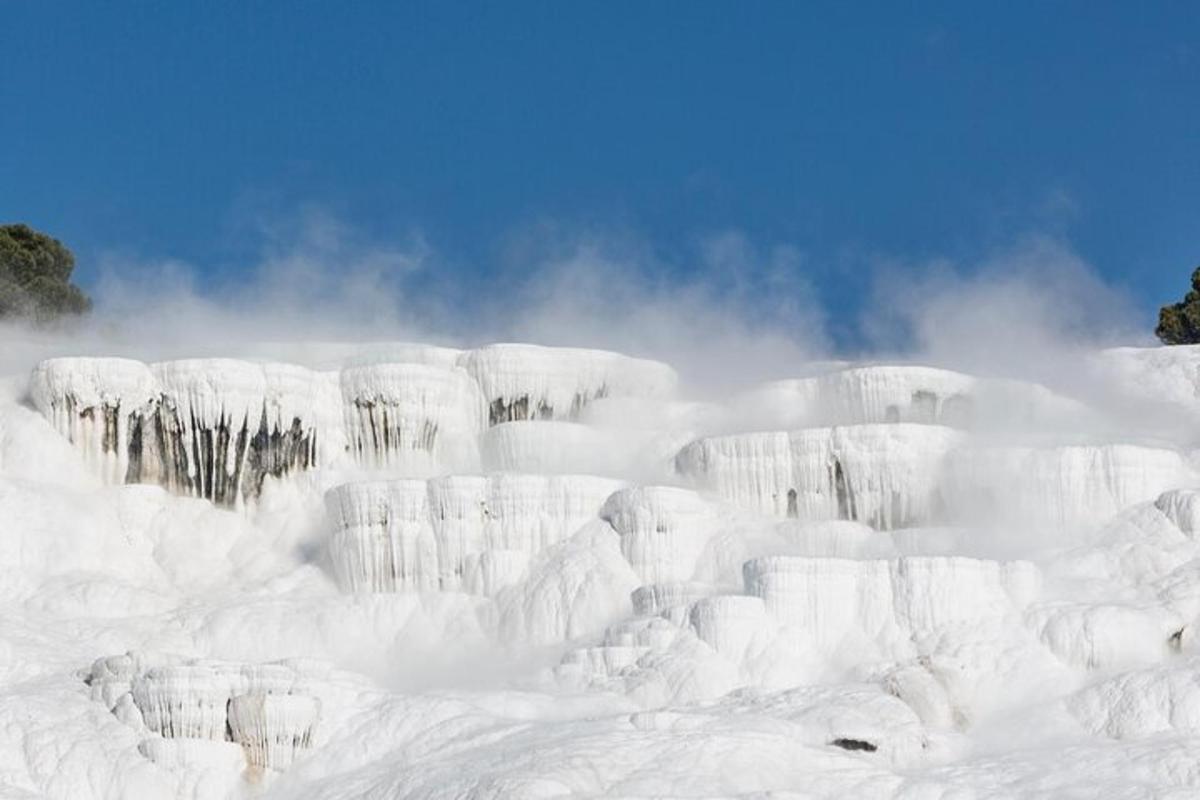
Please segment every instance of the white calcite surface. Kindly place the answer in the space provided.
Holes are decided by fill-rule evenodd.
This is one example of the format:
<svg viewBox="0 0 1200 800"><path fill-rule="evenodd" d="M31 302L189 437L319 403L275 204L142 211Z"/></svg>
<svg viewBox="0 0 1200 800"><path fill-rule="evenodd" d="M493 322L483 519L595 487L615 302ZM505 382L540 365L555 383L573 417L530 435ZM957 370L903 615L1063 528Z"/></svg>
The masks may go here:
<svg viewBox="0 0 1200 800"><path fill-rule="evenodd" d="M951 371L921 366L887 366L881 365L841 369L810 377L778 381L763 385L739 397L736 404L747 418L786 428L839 424L907 422L953 424L964 424L970 420L973 410L971 392L976 382L972 377Z"/></svg>
<svg viewBox="0 0 1200 800"><path fill-rule="evenodd" d="M342 370L338 377L345 424L344 441L355 463L361 467L415 475L435 474L446 467L468 471L479 465L478 437L486 425L484 400L475 384L463 370L424 364L400 363L353 367Z"/></svg>
<svg viewBox="0 0 1200 800"><path fill-rule="evenodd" d="M148 365L121 359L53 359L40 364L31 378L30 394L36 407L85 455L85 459L108 483L157 483L177 493L201 497L234 506L260 494L263 480L309 469L338 450L338 441L329 431L339 429L340 405L334 379L299 367L218 359L177 361Z"/></svg>
<svg viewBox="0 0 1200 800"><path fill-rule="evenodd" d="M86 463L109 482L123 482L128 468L128 455L130 432L129 415L140 413L157 401L160 391L156 378L148 365L127 359L109 358L60 358L39 364L30 381L30 394L34 404L68 440L80 450Z"/></svg>
<svg viewBox="0 0 1200 800"><path fill-rule="evenodd" d="M806 520L854 520L885 530L958 519L997 519L1062 526L1101 522L1135 503L1153 499L1165 490L1187 486L1197 479L1195 470L1178 451L1132 444L1015 446L994 444L993 436L976 443L964 434L942 426L902 424L862 425L781 432L730 435L698 439L681 450L675 460L676 469L697 487L711 490L730 503L771 515Z"/></svg>
<svg viewBox="0 0 1200 800"><path fill-rule="evenodd" d="M938 493L943 459L962 441L962 434L948 428L928 425L895 424L806 429L797 431L741 434L699 439L681 450L676 459L676 469L698 487L712 491L730 503L765 514L809 520L842 519L861 521L880 529L903 527L931 519L941 506Z"/></svg>
<svg viewBox="0 0 1200 800"><path fill-rule="evenodd" d="M610 397L633 397L666 398L673 392L677 380L673 369L661 363L603 351L545 347L523 344L498 344L464 353L458 362L478 382L487 401L491 424L525 420L569 420L577 418L595 400Z"/></svg>
<svg viewBox="0 0 1200 800"><path fill-rule="evenodd" d="M173 361L150 365L115 359L54 359L40 364L31 379L30 394L36 406L82 451L107 482L156 483L178 493L205 498L233 506L261 493L263 479L307 470L340 450L340 405L332 377L285 364L260 364L224 359Z"/></svg>
<svg viewBox="0 0 1200 800"><path fill-rule="evenodd" d="M746 593L762 599L768 612L781 622L799 629L806 637L825 647L839 646L846 637L906 639L919 632L1018 613L1038 595L1040 579L1035 566L1022 562L1006 563L956 557L906 557L890 560L863 560L777 556L755 559L745 564Z"/></svg>
<svg viewBox="0 0 1200 800"><path fill-rule="evenodd" d="M689 581L701 577L702 559L717 531L719 519L712 505L693 492L673 487L641 486L619 491L610 496L599 513L619 535L622 554L643 581L652 584Z"/></svg>
<svg viewBox="0 0 1200 800"><path fill-rule="evenodd" d="M325 497L331 523L330 556L342 586L351 591L463 591L490 595L522 578L532 557L570 536L588 521L595 520L606 498L620 485L616 481L588 476L554 476L505 473L486 476L449 476L427 480L406 479L352 483L332 488Z"/></svg>
<svg viewBox="0 0 1200 800"><path fill-rule="evenodd" d="M616 460L610 449L610 442L603 431L577 423L550 421L521 421L501 423L489 429L482 438L481 448L486 469L497 471L542 472L608 472Z"/></svg>
<svg viewBox="0 0 1200 800"><path fill-rule="evenodd" d="M471 350L414 343L266 343L241 346L238 359L145 360L71 355L104 352L99 343L30 358L0 380L0 797L141 800L628 797L933 798L1188 798L1200 796L1200 480L1194 435L1200 380L1196 348L1120 350L1082 355L1054 386L916 365L839 362L775 365L783 380L696 397L666 364L600 351L499 343Z"/></svg>
<svg viewBox="0 0 1200 800"><path fill-rule="evenodd" d="M1168 403L1195 416L1200 409L1200 344L1169 347L1127 347L1107 349L1094 354L1090 360L1090 367L1116 391L1154 404Z"/></svg>
<svg viewBox="0 0 1200 800"><path fill-rule="evenodd" d="M1059 395L1036 383L976 377L953 371L918 365L879 365L849 366L842 364L812 376L766 383L736 397L733 406L738 417L773 427L795 428L853 424L913 422L983 430L1011 430L1073 427L1072 423L1093 420L1093 413L1081 402Z"/></svg>
<svg viewBox="0 0 1200 800"><path fill-rule="evenodd" d="M1089 732L1117 739L1131 739L1178 731L1200 733L1200 663L1193 657L1156 668L1126 673L1096 683L1067 698L1065 702L1070 712Z"/></svg>
<svg viewBox="0 0 1200 800"><path fill-rule="evenodd" d="M1184 534L1193 538L1200 534L1200 491L1193 489L1166 491L1155 500L1155 507L1160 511Z"/></svg>
<svg viewBox="0 0 1200 800"><path fill-rule="evenodd" d="M493 470L615 472L628 465L628 454L599 446L601 436L588 427L559 424L508 426L484 436L489 424L523 420L565 421L578 418L592 402L605 398L667 399L675 387L675 374L667 365L606 352L513 345L497 345L448 357L447 351L410 346L378 347L373 357L338 370L316 371L296 365L216 359L183 360L151 364L112 358L57 358L42 362L34 371L28 391L35 406L83 453L87 465L108 483L156 483L176 492L238 506L259 496L264 481L322 467L350 466L411 477L480 470L481 463ZM577 466L588 462L604 466L600 471ZM637 439L625 439L624 449L637 448Z"/></svg>
<svg viewBox="0 0 1200 800"><path fill-rule="evenodd" d="M244 664L198 660L139 653L98 658L85 678L93 699L103 704L123 723L148 737L138 747L153 762L184 766L193 762L234 760L219 748L194 742L230 742L241 747L246 766L281 771L312 748L322 716L322 694L329 694L321 685L329 671L300 663Z"/></svg>
<svg viewBox="0 0 1200 800"><path fill-rule="evenodd" d="M945 496L956 512L968 518L985 517L1057 525L1103 522L1124 508L1156 498L1163 491L1193 484L1198 477L1181 455L1174 450L1122 444L1045 447L986 446L965 448L952 454L945 469Z"/></svg>

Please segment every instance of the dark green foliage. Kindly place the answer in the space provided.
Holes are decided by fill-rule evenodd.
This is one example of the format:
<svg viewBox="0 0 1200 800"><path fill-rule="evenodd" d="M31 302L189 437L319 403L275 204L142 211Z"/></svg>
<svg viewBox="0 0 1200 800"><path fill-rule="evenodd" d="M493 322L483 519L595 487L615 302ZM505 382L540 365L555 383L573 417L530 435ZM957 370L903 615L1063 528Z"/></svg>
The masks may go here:
<svg viewBox="0 0 1200 800"><path fill-rule="evenodd" d="M78 314L90 310L91 302L79 288L69 282L74 265L72 252L58 241L23 224L0 225L0 318L18 317L40 321L48 321L67 314Z"/></svg>
<svg viewBox="0 0 1200 800"><path fill-rule="evenodd" d="M1182 302L1162 307L1160 311L1159 320L1155 333L1162 342L1169 345L1200 343L1200 267L1192 273L1192 287Z"/></svg>

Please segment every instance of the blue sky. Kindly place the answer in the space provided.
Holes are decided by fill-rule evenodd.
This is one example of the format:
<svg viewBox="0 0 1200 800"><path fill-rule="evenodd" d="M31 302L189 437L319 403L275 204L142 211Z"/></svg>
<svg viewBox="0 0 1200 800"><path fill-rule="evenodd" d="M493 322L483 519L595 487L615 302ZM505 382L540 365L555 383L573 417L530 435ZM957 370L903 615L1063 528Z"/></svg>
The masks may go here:
<svg viewBox="0 0 1200 800"><path fill-rule="evenodd" d="M373 242L403 242L419 234L449 278L468 283L504 268L542 231L579 231L637 241L685 278L698 243L732 230L765 251L786 246L829 309L854 308L874 262L973 261L1028 234L1063 240L1110 281L1129 290L1145 315L1181 293L1200 258L1200 7L1186 2L1129 3L458 3L286 2L127 3L0 0L0 220L25 220L73 246L86 285L105 256L187 262L203 284L235 278L262 248L262 222L317 207Z"/></svg>

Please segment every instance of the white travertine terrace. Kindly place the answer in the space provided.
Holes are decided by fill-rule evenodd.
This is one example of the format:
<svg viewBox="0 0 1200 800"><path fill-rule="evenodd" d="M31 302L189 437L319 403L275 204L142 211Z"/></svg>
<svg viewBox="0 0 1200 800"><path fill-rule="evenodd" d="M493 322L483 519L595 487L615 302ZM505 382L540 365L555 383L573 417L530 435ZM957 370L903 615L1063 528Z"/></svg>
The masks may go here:
<svg viewBox="0 0 1200 800"><path fill-rule="evenodd" d="M1163 491L1188 485L1197 475L1178 451L1137 445L1050 445L1040 446L975 444L964 434L941 426L902 424L864 425L702 438L682 449L676 459L676 469L698 487L710 490L732 504L771 515L806 520L854 520L882 530L936 523L943 519L991 517L1063 526L1100 521L1135 503L1151 500Z"/></svg>
<svg viewBox="0 0 1200 800"><path fill-rule="evenodd" d="M150 735L141 748L152 760L188 758L189 754L201 756L214 749L193 746L190 752L170 749L162 740L199 740L234 743L242 748L246 765L282 771L312 747L322 715L321 683L328 671L296 663L248 664L194 660L138 654L98 658L87 677L93 699L102 702L123 722Z"/></svg>
<svg viewBox="0 0 1200 800"><path fill-rule="evenodd" d="M775 381L754 388L734 398L734 413L757 424L786 429L838 425L911 422L983 430L1007 430L1069 425L1071 421L1092 414L1082 403L1056 394L1039 384L997 379L984 379L949 370L917 365L834 365L830 369L808 377Z"/></svg>
<svg viewBox="0 0 1200 800"><path fill-rule="evenodd" d="M906 557L890 560L860 560L779 556L755 559L745 564L746 592L762 599L769 614L780 622L796 627L815 642L827 647L836 645L849 636L894 639L955 624L970 623L1017 613L1038 597L1041 576L1033 565L1025 562L1001 562L955 557Z"/></svg>
<svg viewBox="0 0 1200 800"><path fill-rule="evenodd" d="M1200 664L1193 656L1164 668L1148 669L1122 673L1092 685L1066 698L1066 705L1072 715L1090 732L1118 739L1126 739L1178 731L1200 730Z"/></svg>
<svg viewBox="0 0 1200 800"><path fill-rule="evenodd" d="M1193 415L1200 411L1200 360L1200 344L1167 347L1124 347L1102 350L1093 354L1087 365L1113 389L1128 396L1155 404L1152 408L1161 404L1170 404Z"/></svg>
<svg viewBox="0 0 1200 800"><path fill-rule="evenodd" d="M1048 447L990 446L964 448L950 455L944 470L947 502L961 515L970 518L987 517L1059 525L1102 522L1128 506L1155 499L1161 492L1194 483L1196 474L1175 450L1142 446L1109 444Z"/></svg>
<svg viewBox="0 0 1200 800"><path fill-rule="evenodd" d="M674 391L677 379L673 369L661 363L602 351L564 348L551 348L522 344L498 344L463 353L458 362L478 382L489 405L491 423L539 419L568 420L576 418L595 399L632 396L665 399Z"/></svg>
<svg viewBox="0 0 1200 800"><path fill-rule="evenodd" d="M648 584L684 582L696 578L701 559L717 530L718 519L712 505L693 492L673 487L639 486L618 491L608 498L599 514L619 533L621 551L636 573Z"/></svg>
<svg viewBox="0 0 1200 800"><path fill-rule="evenodd" d="M608 449L611 438L601 430L577 423L554 421L520 421L500 423L487 430L482 436L481 447L484 468L489 471L544 472L608 472L614 464L614 454Z"/></svg>
<svg viewBox="0 0 1200 800"><path fill-rule="evenodd" d="M712 586L697 582L669 582L646 584L638 587L631 595L634 613L639 616L659 615L671 609L688 606L695 601L713 593Z"/></svg>
<svg viewBox="0 0 1200 800"><path fill-rule="evenodd" d="M566 425L596 399L627 397L666 399L675 388L675 374L667 365L606 352L495 344L477 351L461 351L450 364L444 350L425 351L409 346L379 352L414 361L377 361L323 372L288 364L212 359L173 361L148 365L126 359L58 358L40 363L32 377L29 390L35 406L84 454L87 462L107 483L157 483L177 492L237 507L257 498L266 477L277 478L322 467L350 466L408 477L428 477L445 472L474 472L482 465L488 469L539 471L579 471L565 453L601 452L591 429ZM489 425L515 420L559 421L564 427L523 428L484 435Z"/></svg>
<svg viewBox="0 0 1200 800"><path fill-rule="evenodd" d="M489 595L521 579L531 558L567 537L597 515L606 498L620 485L617 481L589 476L496 474L485 476L449 476L424 480L393 480L345 484L329 491L325 498L333 527L330 552L342 585L349 591L465 591Z"/></svg>
<svg viewBox="0 0 1200 800"><path fill-rule="evenodd" d="M837 519L858 520L883 530L907 526L932 519L942 504L938 492L943 459L963 441L963 434L945 427L901 423L808 429L789 432L748 433L699 439L681 450L676 459L676 469L696 485L737 506L775 516L812 520Z"/></svg>
<svg viewBox="0 0 1200 800"><path fill-rule="evenodd" d="M433 474L448 467L468 472L479 467L478 436L486 428L485 402L476 385L463 370L420 364L400 363L353 367L342 370L338 378L344 412L346 445L355 463L361 467L421 476Z"/></svg>
<svg viewBox="0 0 1200 800"><path fill-rule="evenodd" d="M824 425L910 422L934 424L962 424L969 421L972 411L971 391L977 382L970 376L946 370L919 366L881 366L842 368L811 377L777 381L762 385L738 397L734 403L748 418L787 428L815 427Z"/></svg>
<svg viewBox="0 0 1200 800"><path fill-rule="evenodd" d="M706 397L686 395L670 366L614 353L505 343L474 349L382 342L246 345L264 361L211 358L149 363L119 358L54 358L0 384L0 795L7 797L363 800L370 797L747 797L1010 798L1200 797L1195 755L1200 737L1200 485L1194 421L1200 409L1200 347L1094 352L1051 386L914 365L831 362L779 365L784 380ZM187 654L103 656L131 648Z"/></svg>

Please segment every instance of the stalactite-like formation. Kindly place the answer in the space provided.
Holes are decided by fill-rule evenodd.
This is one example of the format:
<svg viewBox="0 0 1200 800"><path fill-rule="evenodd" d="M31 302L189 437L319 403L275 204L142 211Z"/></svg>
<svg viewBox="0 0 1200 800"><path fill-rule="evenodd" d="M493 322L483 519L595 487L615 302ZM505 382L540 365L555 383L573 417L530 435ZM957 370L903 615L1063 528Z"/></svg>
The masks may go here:
<svg viewBox="0 0 1200 800"><path fill-rule="evenodd" d="M151 735L142 751L151 754L163 749L154 743L163 740L196 740L234 743L242 748L246 764L254 768L282 770L312 747L322 715L322 671L311 672L290 663L253 664L192 660L134 653L97 659L85 679L95 700L103 703L126 723Z"/></svg>
<svg viewBox="0 0 1200 800"><path fill-rule="evenodd" d="M434 362L373 363L323 373L292 365L209 359L144 364L124 359L63 358L43 362L34 372L30 389L35 405L79 450L107 483L157 483L176 493L205 498L229 507L255 501L268 478L281 479L320 466L345 466L384 470L396 476L423 478L447 472L475 472L481 468L480 436L490 426L512 421L562 422L579 418L591 402L610 396L662 397L674 387L674 373L664 365L599 351L565 350L518 345L497 345L476 351L448 352Z"/></svg>
<svg viewBox="0 0 1200 800"><path fill-rule="evenodd" d="M942 464L948 453L960 445L963 437L958 431L938 426L900 423L807 429L789 432L755 433L701 439L681 449L675 460L676 470L699 488L711 491L735 505L778 516L809 521L834 519L862 521L882 531L935 521L940 506Z"/></svg>
<svg viewBox="0 0 1200 800"><path fill-rule="evenodd" d="M191 410L184 422L173 400L164 396L148 407L131 413L127 419L128 431L125 483L156 483L176 493L204 498L220 505L235 506L246 499L259 496L266 477L279 478L314 467L317 462L317 431L295 416L286 427L270 419L264 405L253 429L247 416L237 419L222 413L211 423Z"/></svg>
<svg viewBox="0 0 1200 800"><path fill-rule="evenodd" d="M498 474L487 476L447 476L426 480L408 479L351 483L329 490L325 499L332 528L329 551L340 583L347 591L390 592L441 590L491 595L521 578L531 558L569 535L589 520L594 520L605 499L621 485L616 481L589 476Z"/></svg>

